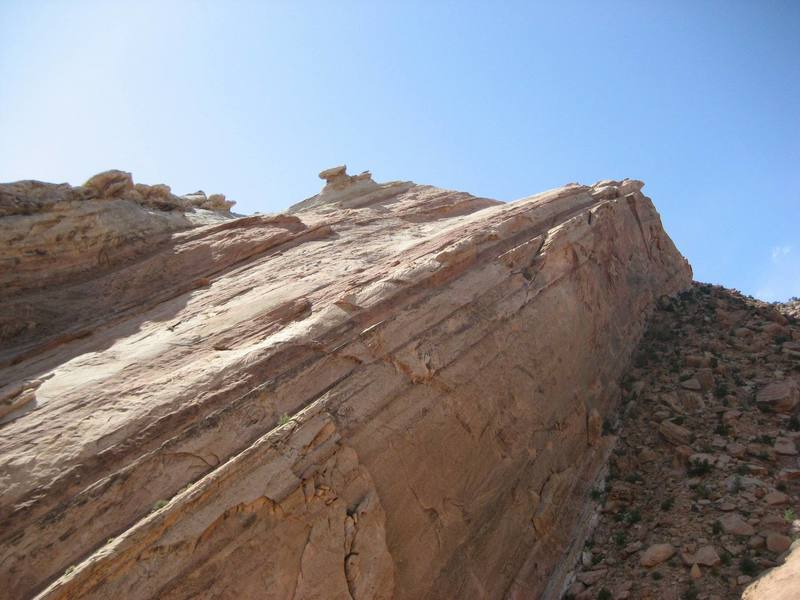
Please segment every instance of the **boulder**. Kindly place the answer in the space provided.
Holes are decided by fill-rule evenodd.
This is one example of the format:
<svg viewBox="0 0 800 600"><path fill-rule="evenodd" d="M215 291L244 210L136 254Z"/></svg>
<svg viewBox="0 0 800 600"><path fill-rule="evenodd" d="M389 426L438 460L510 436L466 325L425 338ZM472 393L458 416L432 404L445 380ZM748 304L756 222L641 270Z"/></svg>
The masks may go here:
<svg viewBox="0 0 800 600"><path fill-rule="evenodd" d="M729 513L720 517L719 521L724 532L730 534L740 536L752 536L755 532L753 526L748 523L737 513Z"/></svg>
<svg viewBox="0 0 800 600"><path fill-rule="evenodd" d="M786 504L789 502L789 496L783 492L774 490L767 494L763 497L763 501L770 506L774 506Z"/></svg>
<svg viewBox="0 0 800 600"><path fill-rule="evenodd" d="M720 557L714 546L708 545L702 547L694 554L694 563L704 566L713 567L719 565L721 561Z"/></svg>
<svg viewBox="0 0 800 600"><path fill-rule="evenodd" d="M755 400L761 409L781 413L792 413L800 402L800 388L795 380L785 380L770 383L759 391Z"/></svg>
<svg viewBox="0 0 800 600"><path fill-rule="evenodd" d="M766 535L766 546L769 551L779 554L789 549L792 542L791 538L779 533L771 532Z"/></svg>
<svg viewBox="0 0 800 600"><path fill-rule="evenodd" d="M702 391L702 386L698 379L694 377L690 378L681 382L681 387L686 390L695 391Z"/></svg>
<svg viewBox="0 0 800 600"><path fill-rule="evenodd" d="M96 192L100 198L113 198L122 196L126 193L135 190L131 173L118 170L109 170L95 175L85 182L84 187L88 188Z"/></svg>
<svg viewBox="0 0 800 600"><path fill-rule="evenodd" d="M781 455L788 456L794 456L798 454L798 452L794 440L789 438L778 437L775 441L773 448L776 453Z"/></svg>
<svg viewBox="0 0 800 600"><path fill-rule="evenodd" d="M641 566L649 568L656 566L670 559L676 552L675 547L667 543L661 543L649 546L642 554L640 558L640 562Z"/></svg>
<svg viewBox="0 0 800 600"><path fill-rule="evenodd" d="M658 429L660 434L669 442L677 446L685 446L690 444L693 437L691 431L669 420L665 420L660 423Z"/></svg>
<svg viewBox="0 0 800 600"><path fill-rule="evenodd" d="M171 188L163 184L149 185L138 183L134 184L134 190L138 195L137 201L142 205L160 210L183 210L185 207L185 202L179 197L171 193Z"/></svg>
<svg viewBox="0 0 800 600"><path fill-rule="evenodd" d="M212 194L208 196L201 190L196 192L182 196L183 201L189 206L200 209L221 212L230 212L230 210L236 203L233 201L228 201L224 194Z"/></svg>

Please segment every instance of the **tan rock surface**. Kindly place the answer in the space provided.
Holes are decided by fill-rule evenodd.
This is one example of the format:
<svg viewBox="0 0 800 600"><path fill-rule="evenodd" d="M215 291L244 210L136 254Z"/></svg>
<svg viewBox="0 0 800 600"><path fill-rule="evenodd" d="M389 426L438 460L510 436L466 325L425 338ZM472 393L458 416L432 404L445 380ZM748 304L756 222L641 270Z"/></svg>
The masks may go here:
<svg viewBox="0 0 800 600"><path fill-rule="evenodd" d="M798 590L800 590L800 547L796 547L789 555L784 564L774 569L768 571L745 589L741 600L795 600L799 597Z"/></svg>
<svg viewBox="0 0 800 600"><path fill-rule="evenodd" d="M206 265L192 268L198 273L213 269L215 247L228 253L227 244L206 245L206 238L187 232L197 227L224 224L233 218L227 209L216 212L188 207L164 185L133 184L130 173L110 171L94 176L82 187L26 181L0 185L0 299L4 310L0 314L0 368L46 346L89 334L92 324L108 320L112 314L183 293L189 284L186 274L192 269L178 269L178 279L174 279L176 266L197 262ZM0 375L0 388L9 380ZM237 220L233 231L244 229ZM223 239L236 234L228 233L216 236Z"/></svg>
<svg viewBox="0 0 800 600"><path fill-rule="evenodd" d="M571 185L508 204L410 183L376 184L366 173L349 179L344 171L327 174L325 190L282 215L249 217L190 229L166 226L144 254L129 253L127 240L118 244L126 258L107 270L79 260L80 248L70 249L76 266L53 273L42 304L33 303L34 262L15 284L35 309L32 322L49 324L41 333L17 332L4 347L3 398L33 391L35 397L6 414L0 441L0 581L9 598L183 598L203 596L253 598L391 598L552 597L560 592L591 485L615 438L597 429L619 400L618 382L658 297L687 288L692 273L665 233L639 181L607 182L593 187ZM97 188L125 195L130 189L117 174ZM127 200L103 199L97 220ZM69 222L75 202L69 200L58 223ZM22 306L20 298L3 298L4 308ZM43 240L29 235L24 242L34 248Z"/></svg>

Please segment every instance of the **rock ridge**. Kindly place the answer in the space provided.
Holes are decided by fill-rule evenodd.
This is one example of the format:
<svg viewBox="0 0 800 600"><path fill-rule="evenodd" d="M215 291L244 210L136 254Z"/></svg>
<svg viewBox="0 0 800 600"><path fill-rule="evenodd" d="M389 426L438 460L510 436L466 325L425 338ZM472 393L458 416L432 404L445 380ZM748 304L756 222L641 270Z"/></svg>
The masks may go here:
<svg viewBox="0 0 800 600"><path fill-rule="evenodd" d="M223 212L229 212L235 202L227 201L223 194L213 194L207 197L205 193L201 191L181 196L173 194L170 187L164 184L149 185L133 182L131 173L118 170L108 170L93 176L81 186L73 187L66 183L58 184L29 180L0 184L0 217L16 215L27 215L43 212L58 210L66 204L98 200L125 199L151 209L166 211L176 210L189 211L200 209Z"/></svg>
<svg viewBox="0 0 800 600"><path fill-rule="evenodd" d="M27 302L35 327L13 333L3 355L0 429L0 582L11 598L188 598L209 593L244 597L331 598L552 597L565 576L559 564L574 549L590 485L604 465L615 439L601 427L620 399L618 383L658 299L689 287L692 271L664 231L657 213L638 180L606 181L590 186L570 185L507 204L410 182L375 183L367 172L353 177L340 167L319 174L327 183L321 193L278 215L246 217L166 232L161 243L111 269L53 277L45 292L20 286L20 296L1 301L18 313ZM98 184L109 194L126 193L125 178L115 175Z"/></svg>

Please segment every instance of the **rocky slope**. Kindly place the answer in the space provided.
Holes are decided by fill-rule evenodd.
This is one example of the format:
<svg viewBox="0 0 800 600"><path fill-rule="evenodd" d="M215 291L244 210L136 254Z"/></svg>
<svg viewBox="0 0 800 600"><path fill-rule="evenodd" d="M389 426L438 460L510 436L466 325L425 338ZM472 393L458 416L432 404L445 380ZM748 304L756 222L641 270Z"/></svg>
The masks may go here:
<svg viewBox="0 0 800 600"><path fill-rule="evenodd" d="M198 225L184 206L152 208L133 194L126 180L106 188L96 218L86 223L77 212L98 200L81 197L42 203L16 188L11 207L34 206L31 214L10 213L3 221L62 213L54 221L6 221L4 252L22 265L18 273L4 269L3 313L16 315L3 330L0 472L0 583L10 598L527 598L559 598L574 558L583 546L592 488L617 438L607 426L621 398L619 383L658 299L690 287L691 270L662 229L658 215L637 181L571 185L507 204L408 182L375 183L367 173L352 177L339 167L323 172L325 190L284 213ZM125 210L150 233L130 239L103 220L104 210ZM65 257L37 258L37 247Z"/></svg>
<svg viewBox="0 0 800 600"><path fill-rule="evenodd" d="M708 599L737 598L756 576L782 563L800 530L796 516L800 510L800 474L797 445L800 432L797 410L800 403L800 323L771 306L717 286L695 284L693 288L660 303L629 371L623 379L623 407L618 421L608 421L607 429L618 437L605 482L590 493L597 506L596 525L581 555L566 598ZM768 574L744 595L751 599L800 598L800 580L786 586L793 570L790 563L786 574L781 569ZM778 587L770 583L776 576L783 582Z"/></svg>

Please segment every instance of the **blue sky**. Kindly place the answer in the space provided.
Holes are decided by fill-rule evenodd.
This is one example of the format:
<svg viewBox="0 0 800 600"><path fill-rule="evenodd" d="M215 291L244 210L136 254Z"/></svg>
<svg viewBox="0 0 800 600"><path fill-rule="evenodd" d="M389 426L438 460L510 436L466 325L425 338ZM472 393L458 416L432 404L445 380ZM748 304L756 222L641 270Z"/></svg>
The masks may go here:
<svg viewBox="0 0 800 600"><path fill-rule="evenodd" d="M771 301L800 294L800 2L743 1L521 2L321 2L79 1L61 2L1 0L0 5L0 182L31 178L77 184L108 167L133 171L135 181L170 184L175 192L222 192L238 202L238 212L276 211L319 191L318 170L345 162L352 172L370 169L377 180L409 179L508 201L569 182L629 177L644 180L671 236L693 265L696 279L726 285Z"/></svg>

